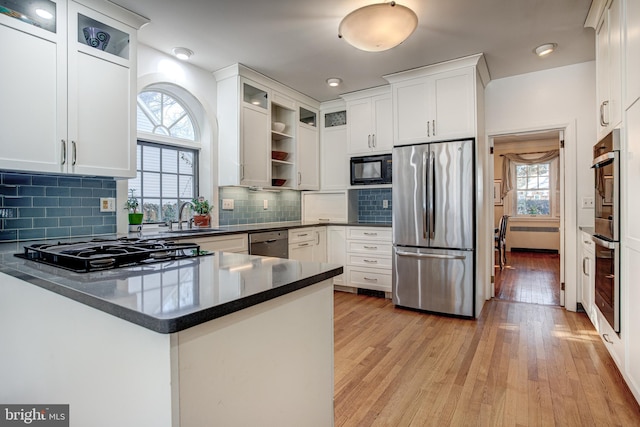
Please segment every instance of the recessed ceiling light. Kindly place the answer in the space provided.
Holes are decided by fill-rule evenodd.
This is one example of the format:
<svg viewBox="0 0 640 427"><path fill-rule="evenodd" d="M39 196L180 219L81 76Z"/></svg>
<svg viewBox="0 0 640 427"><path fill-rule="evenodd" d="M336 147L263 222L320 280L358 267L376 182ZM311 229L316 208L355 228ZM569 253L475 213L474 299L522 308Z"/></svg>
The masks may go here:
<svg viewBox="0 0 640 427"><path fill-rule="evenodd" d="M533 51L534 53L540 57L542 57L548 55L554 51L558 44L554 43L547 43L536 47Z"/></svg>
<svg viewBox="0 0 640 427"><path fill-rule="evenodd" d="M194 53L190 50L186 48L181 47L177 47L173 49L173 54L179 59L185 61L189 59L193 54Z"/></svg>
<svg viewBox="0 0 640 427"><path fill-rule="evenodd" d="M42 18L45 19L49 20L53 18L53 14L46 10L39 8L36 9L36 14Z"/></svg>
<svg viewBox="0 0 640 427"><path fill-rule="evenodd" d="M328 78L326 81L329 86L332 87L336 87L340 85L342 81L340 78Z"/></svg>

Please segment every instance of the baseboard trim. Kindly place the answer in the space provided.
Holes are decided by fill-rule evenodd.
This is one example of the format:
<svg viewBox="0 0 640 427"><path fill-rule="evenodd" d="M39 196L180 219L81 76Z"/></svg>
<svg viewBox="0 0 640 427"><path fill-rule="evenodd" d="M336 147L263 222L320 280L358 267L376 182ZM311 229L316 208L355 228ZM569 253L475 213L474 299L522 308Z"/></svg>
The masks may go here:
<svg viewBox="0 0 640 427"><path fill-rule="evenodd" d="M559 251L555 249L548 249L528 248L511 248L510 252L529 252L540 253L557 254L560 252Z"/></svg>

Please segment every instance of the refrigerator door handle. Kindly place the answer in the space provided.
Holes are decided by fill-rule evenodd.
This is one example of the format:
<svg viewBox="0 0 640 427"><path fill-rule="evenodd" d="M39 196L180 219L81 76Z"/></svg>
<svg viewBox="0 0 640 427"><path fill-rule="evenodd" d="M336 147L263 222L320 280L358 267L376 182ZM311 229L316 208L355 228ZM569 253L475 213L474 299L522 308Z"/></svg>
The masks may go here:
<svg viewBox="0 0 640 427"><path fill-rule="evenodd" d="M460 260L464 260L466 257L463 255L453 255L433 254L429 254L417 253L401 251L396 251L396 254L400 256L404 256L416 258L428 258L443 259Z"/></svg>
<svg viewBox="0 0 640 427"><path fill-rule="evenodd" d="M427 211L428 207L427 206L429 195L427 182L428 172L428 158L429 152L423 152L422 165L422 182L424 186L424 196L422 210L423 239L428 239Z"/></svg>
<svg viewBox="0 0 640 427"><path fill-rule="evenodd" d="M429 217L429 223L430 239L435 239L435 213L436 185L435 181L436 177L435 170L435 155L431 150L429 154L429 158L430 166L429 164L430 176L430 187L429 211L428 213Z"/></svg>

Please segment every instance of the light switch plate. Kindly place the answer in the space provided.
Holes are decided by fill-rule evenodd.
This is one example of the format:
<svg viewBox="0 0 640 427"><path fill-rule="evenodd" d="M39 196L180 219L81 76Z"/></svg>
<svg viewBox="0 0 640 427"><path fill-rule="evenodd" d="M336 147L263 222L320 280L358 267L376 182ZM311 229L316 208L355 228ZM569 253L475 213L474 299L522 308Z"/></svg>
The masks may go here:
<svg viewBox="0 0 640 427"><path fill-rule="evenodd" d="M383 200L382 207L383 205L383 209L388 209L388 200Z"/></svg>
<svg viewBox="0 0 640 427"><path fill-rule="evenodd" d="M582 208L594 208L594 197L583 197L582 200Z"/></svg>
<svg viewBox="0 0 640 427"><path fill-rule="evenodd" d="M264 210L268 209L268 199L264 199L263 202L263 209L266 209Z"/></svg>
<svg viewBox="0 0 640 427"><path fill-rule="evenodd" d="M234 199L223 199L222 202L222 209L225 210L233 210L234 208Z"/></svg>
<svg viewBox="0 0 640 427"><path fill-rule="evenodd" d="M100 198L100 212L115 212L115 198Z"/></svg>

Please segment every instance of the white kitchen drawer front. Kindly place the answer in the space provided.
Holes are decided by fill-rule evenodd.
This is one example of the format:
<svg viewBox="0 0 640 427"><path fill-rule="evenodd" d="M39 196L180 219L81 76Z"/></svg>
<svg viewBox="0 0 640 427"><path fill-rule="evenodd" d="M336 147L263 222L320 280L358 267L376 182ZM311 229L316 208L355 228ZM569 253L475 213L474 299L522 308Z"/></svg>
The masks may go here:
<svg viewBox="0 0 640 427"><path fill-rule="evenodd" d="M620 336L616 333L599 310L596 307L597 317L597 323L596 328L598 331L602 340L617 366L620 371L624 372L625 361L624 358L624 343Z"/></svg>
<svg viewBox="0 0 640 427"><path fill-rule="evenodd" d="M199 245L201 250L214 251L221 251L239 253L248 253L248 234L233 234L235 235L230 235L211 237L207 237L192 239L188 239Z"/></svg>
<svg viewBox="0 0 640 427"><path fill-rule="evenodd" d="M391 272L385 272L384 270L368 269L362 269L355 267L348 267L349 285L354 287L382 291L387 292L391 292L392 277Z"/></svg>
<svg viewBox="0 0 640 427"><path fill-rule="evenodd" d="M390 243L376 242L359 241L347 240L347 253L360 253L375 254L383 256L392 256L392 246Z"/></svg>
<svg viewBox="0 0 640 427"><path fill-rule="evenodd" d="M317 237L314 228L303 228L301 229L293 229L289 230L288 242L290 245L302 242L307 242L316 240Z"/></svg>
<svg viewBox="0 0 640 427"><path fill-rule="evenodd" d="M380 268L387 269L391 272L392 264L392 257L388 255L388 257L376 255L371 255L349 254L347 260L347 265L375 268Z"/></svg>
<svg viewBox="0 0 640 427"><path fill-rule="evenodd" d="M383 241L391 243L392 239L391 228L379 227L381 228L357 227L349 227L348 230L347 239L372 240Z"/></svg>

